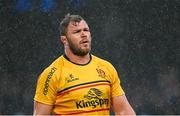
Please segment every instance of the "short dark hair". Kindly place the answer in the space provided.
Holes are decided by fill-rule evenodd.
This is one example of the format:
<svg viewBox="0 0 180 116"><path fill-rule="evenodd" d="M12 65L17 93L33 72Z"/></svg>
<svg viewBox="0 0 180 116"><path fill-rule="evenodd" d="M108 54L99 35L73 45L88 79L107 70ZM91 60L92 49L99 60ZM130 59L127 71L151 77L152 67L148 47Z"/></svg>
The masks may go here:
<svg viewBox="0 0 180 116"><path fill-rule="evenodd" d="M72 15L68 13L65 17L60 23L59 30L60 30L60 34L61 36L65 36L67 32L67 28L70 22L74 22L77 23L78 21L78 24L81 20L85 20L79 15Z"/></svg>

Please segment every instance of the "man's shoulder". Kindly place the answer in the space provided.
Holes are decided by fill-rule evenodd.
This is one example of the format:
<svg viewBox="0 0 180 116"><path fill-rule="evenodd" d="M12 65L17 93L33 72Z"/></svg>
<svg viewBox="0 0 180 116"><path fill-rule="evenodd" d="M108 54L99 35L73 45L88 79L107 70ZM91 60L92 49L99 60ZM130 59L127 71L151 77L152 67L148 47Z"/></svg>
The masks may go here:
<svg viewBox="0 0 180 116"><path fill-rule="evenodd" d="M50 67L55 67L60 68L62 64L64 56L63 58L63 55L60 56L53 61L49 66Z"/></svg>
<svg viewBox="0 0 180 116"><path fill-rule="evenodd" d="M96 56L92 55L92 58L95 60L93 61L97 63L96 64L100 67L98 68L102 68L103 70L103 68L108 70L111 74L115 74L113 73L117 71L116 70L115 67L111 64L112 63L107 60L100 58Z"/></svg>
<svg viewBox="0 0 180 116"><path fill-rule="evenodd" d="M92 58L97 62L104 65L108 66L112 66L112 63L111 65L110 61L104 59L94 55L92 55Z"/></svg>
<svg viewBox="0 0 180 116"><path fill-rule="evenodd" d="M52 70L59 70L61 67L63 63L62 64L63 60L63 55L60 56L54 60L51 64L44 69L44 71L47 71L48 72Z"/></svg>

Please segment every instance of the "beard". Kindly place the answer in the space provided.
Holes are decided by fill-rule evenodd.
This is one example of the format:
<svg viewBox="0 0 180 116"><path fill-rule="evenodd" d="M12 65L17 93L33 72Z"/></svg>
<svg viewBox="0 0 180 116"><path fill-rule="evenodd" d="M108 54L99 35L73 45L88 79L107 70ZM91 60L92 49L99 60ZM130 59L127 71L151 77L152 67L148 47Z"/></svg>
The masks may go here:
<svg viewBox="0 0 180 116"><path fill-rule="evenodd" d="M88 54L90 52L91 48L91 42L89 42L89 44L82 47L86 47L83 49L79 46L78 45L73 43L69 38L67 38L69 45L69 47L73 54L79 56L84 56ZM79 43L79 45L80 45L80 44Z"/></svg>

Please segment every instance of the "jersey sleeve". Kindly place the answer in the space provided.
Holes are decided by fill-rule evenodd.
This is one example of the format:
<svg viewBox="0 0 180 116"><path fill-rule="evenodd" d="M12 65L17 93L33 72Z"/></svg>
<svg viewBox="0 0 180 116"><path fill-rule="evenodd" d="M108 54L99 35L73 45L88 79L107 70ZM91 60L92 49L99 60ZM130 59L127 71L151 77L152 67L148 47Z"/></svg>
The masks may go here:
<svg viewBox="0 0 180 116"><path fill-rule="evenodd" d="M58 70L54 67L49 67L43 71L39 77L37 83L35 95L34 100L39 102L42 103L49 105L53 105L55 102L55 100L57 92L57 84L56 71Z"/></svg>
<svg viewBox="0 0 180 116"><path fill-rule="evenodd" d="M121 96L125 94L120 84L120 80L118 74L116 70L112 64L110 64L111 79L111 93L112 91L111 96L113 97L117 96Z"/></svg>

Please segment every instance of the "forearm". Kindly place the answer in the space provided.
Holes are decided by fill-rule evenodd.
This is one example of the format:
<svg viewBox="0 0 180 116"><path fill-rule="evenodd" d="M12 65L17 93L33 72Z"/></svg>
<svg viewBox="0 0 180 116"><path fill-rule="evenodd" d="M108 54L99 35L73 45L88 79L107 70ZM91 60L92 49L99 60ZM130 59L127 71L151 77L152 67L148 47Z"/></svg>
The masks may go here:
<svg viewBox="0 0 180 116"><path fill-rule="evenodd" d="M113 110L116 116L117 115L136 115L135 112L131 106L126 98L126 96L124 95L122 96L113 97L112 101L113 103L112 104Z"/></svg>
<svg viewBox="0 0 180 116"><path fill-rule="evenodd" d="M35 101L34 104L34 109L33 114L34 116L37 115L50 115L50 114L52 110L52 108L53 106L48 105L40 103Z"/></svg>
<svg viewBox="0 0 180 116"><path fill-rule="evenodd" d="M125 115L136 115L135 111L133 110L131 106L128 107L123 109L121 109L119 110L114 112L116 116Z"/></svg>

